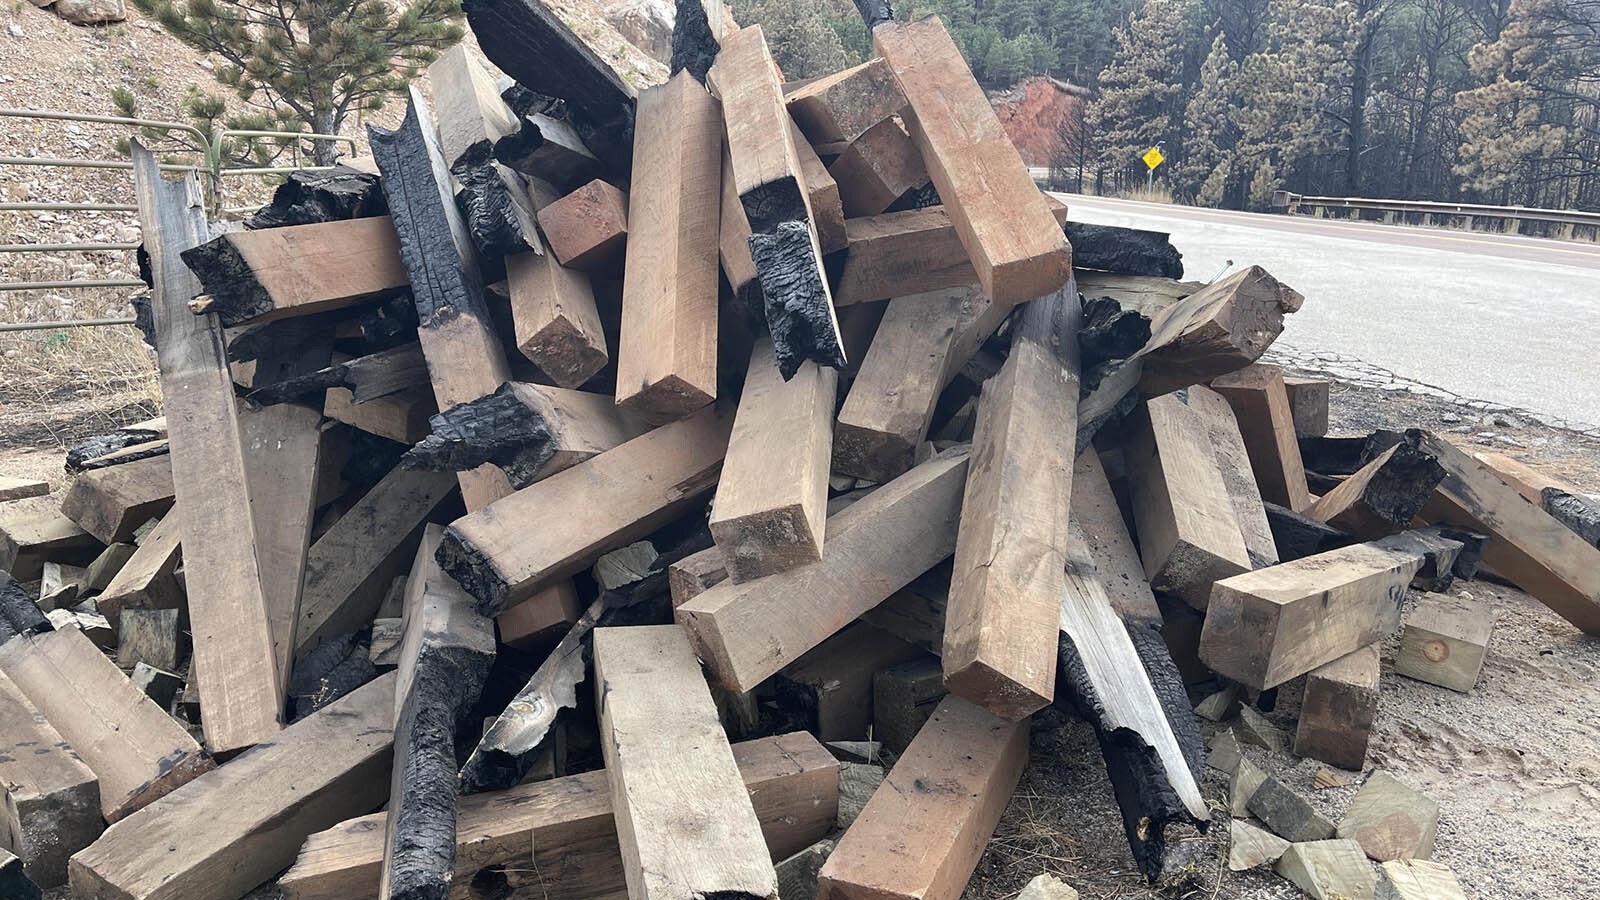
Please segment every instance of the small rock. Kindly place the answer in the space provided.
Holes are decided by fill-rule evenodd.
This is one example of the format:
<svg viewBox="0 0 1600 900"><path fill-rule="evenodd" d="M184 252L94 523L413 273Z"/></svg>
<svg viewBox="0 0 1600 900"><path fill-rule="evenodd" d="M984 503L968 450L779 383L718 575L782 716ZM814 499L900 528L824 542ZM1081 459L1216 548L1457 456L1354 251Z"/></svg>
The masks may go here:
<svg viewBox="0 0 1600 900"><path fill-rule="evenodd" d="M1357 843L1349 840L1322 840L1293 844L1287 849L1275 868L1276 872L1296 885L1317 900L1375 900L1376 876Z"/></svg>
<svg viewBox="0 0 1600 900"><path fill-rule="evenodd" d="M1245 706L1240 709L1239 738L1242 743L1259 747L1274 752L1285 749L1287 745L1287 738L1285 732L1273 724L1251 707Z"/></svg>
<svg viewBox="0 0 1600 900"><path fill-rule="evenodd" d="M1036 876L1024 887L1016 900L1078 900L1079 892L1051 874L1041 874Z"/></svg>
<svg viewBox="0 0 1600 900"><path fill-rule="evenodd" d="M8 31L11 36L18 39L24 37L24 30L17 24L13 22L8 24Z"/></svg>
<svg viewBox="0 0 1600 900"><path fill-rule="evenodd" d="M125 21L127 15L123 0L57 0L53 8L62 19L77 25L94 25Z"/></svg>
<svg viewBox="0 0 1600 900"><path fill-rule="evenodd" d="M1334 825L1317 812L1311 804L1276 778L1269 775L1248 800L1248 810L1276 834L1293 842L1318 841L1335 837Z"/></svg>
<svg viewBox="0 0 1600 900"><path fill-rule="evenodd" d="M1400 782L1386 772L1376 771L1356 794L1338 828L1338 837L1354 840L1370 858L1381 862L1399 859L1427 859L1432 855L1440 807L1431 799Z"/></svg>
<svg viewBox="0 0 1600 900"><path fill-rule="evenodd" d="M1320 790L1352 786L1352 781L1330 768L1324 767L1317 771L1313 777L1313 788Z"/></svg>
<svg viewBox="0 0 1600 900"><path fill-rule="evenodd" d="M1289 842L1242 819L1235 818L1231 823L1230 845L1228 859L1228 868L1233 871L1240 871L1277 862L1290 846Z"/></svg>

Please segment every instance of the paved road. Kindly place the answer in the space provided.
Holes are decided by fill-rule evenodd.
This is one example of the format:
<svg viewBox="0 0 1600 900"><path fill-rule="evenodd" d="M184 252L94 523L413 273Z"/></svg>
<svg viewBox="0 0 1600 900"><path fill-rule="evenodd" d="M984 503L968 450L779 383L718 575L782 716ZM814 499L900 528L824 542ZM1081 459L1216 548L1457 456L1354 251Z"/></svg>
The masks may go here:
<svg viewBox="0 0 1600 900"><path fill-rule="evenodd" d="M1225 265L1260 265L1307 296L1303 310L1289 317L1281 343L1300 350L1329 350L1468 397L1521 408L1585 427L1600 425L1600 245L1508 236L1236 212L1059 194L1077 221L1166 230L1184 257L1187 279L1207 281Z"/></svg>

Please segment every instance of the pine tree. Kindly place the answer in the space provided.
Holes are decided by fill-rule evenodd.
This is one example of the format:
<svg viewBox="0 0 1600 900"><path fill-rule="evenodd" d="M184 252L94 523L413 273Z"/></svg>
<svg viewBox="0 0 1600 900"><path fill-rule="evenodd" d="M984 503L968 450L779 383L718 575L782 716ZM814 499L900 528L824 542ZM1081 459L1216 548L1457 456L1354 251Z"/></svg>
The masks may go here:
<svg viewBox="0 0 1600 900"><path fill-rule="evenodd" d="M1455 170L1471 187L1504 202L1559 205L1584 202L1584 185L1594 183L1600 170L1600 94L1592 86L1600 77L1600 19L1591 8L1587 16L1569 0L1511 0L1508 21L1496 40L1475 46L1470 54L1471 68L1480 85L1456 94L1456 106L1467 113L1461 127L1460 160ZM1577 186L1571 190L1564 186L1569 180Z"/></svg>
<svg viewBox="0 0 1600 900"><path fill-rule="evenodd" d="M1184 103L1182 73L1184 37L1187 29L1186 4L1177 0L1147 0L1141 9L1130 15L1126 25L1114 31L1116 51L1100 77L1098 93L1086 112L1096 133L1102 164L1129 177L1144 169L1138 158L1149 148L1175 138Z"/></svg>
<svg viewBox="0 0 1600 900"><path fill-rule="evenodd" d="M847 18L825 0L738 0L732 8L736 20L745 25L760 24L774 58L787 80L794 80L818 77L839 71L861 61L856 55L846 51L840 33L865 32L858 14L852 10Z"/></svg>
<svg viewBox="0 0 1600 900"><path fill-rule="evenodd" d="M1311 178L1325 171L1341 145L1346 130L1338 110L1340 99L1338 89L1349 77L1347 46L1352 30L1352 10L1343 0L1279 0L1267 29L1267 50L1245 58L1233 82L1239 98L1236 162L1241 172L1250 173L1249 203L1255 207L1265 206L1271 195L1291 177Z"/></svg>
<svg viewBox="0 0 1600 900"><path fill-rule="evenodd" d="M1183 145L1182 164L1174 169L1174 181L1180 196L1191 197L1200 205L1217 206L1224 204L1229 185L1234 181L1234 151L1239 132L1234 116L1238 101L1231 88L1239 67L1231 58L1225 34L1219 29L1200 71L1199 82L1185 109L1185 118L1189 126Z"/></svg>
<svg viewBox="0 0 1600 900"><path fill-rule="evenodd" d="M338 133L351 112L378 110L442 51L462 38L460 0L419 0L397 9L384 0L133 0L135 6L187 45L219 56L226 62L216 68L216 78L256 112L281 118L317 133ZM313 147L318 164L332 164L339 154L333 141L315 141Z"/></svg>

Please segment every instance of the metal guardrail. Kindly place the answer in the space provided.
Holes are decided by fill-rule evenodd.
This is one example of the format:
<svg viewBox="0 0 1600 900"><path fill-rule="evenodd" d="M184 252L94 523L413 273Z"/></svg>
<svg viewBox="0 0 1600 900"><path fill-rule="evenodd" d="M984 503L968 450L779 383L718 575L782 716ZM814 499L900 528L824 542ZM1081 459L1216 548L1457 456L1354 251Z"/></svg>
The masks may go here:
<svg viewBox="0 0 1600 900"><path fill-rule="evenodd" d="M320 133L224 129L209 135L190 124L132 117L110 116L57 111L0 108L0 117L105 124L181 132L197 143L202 159L201 165L160 164L162 171L194 172L208 179L211 189L207 193L213 218L226 213L248 212L254 207L223 207L221 181L228 176L256 176L285 174L300 170L323 171L333 167L303 166L228 167L223 160L224 143L231 138L282 138L295 140L294 159L299 163L300 140L322 140L346 143L353 149L357 146L355 138ZM64 242L52 243L0 245L0 253L17 254L29 253L50 254L136 250L137 242ZM0 202L0 212L44 213L49 212L137 212L138 206L129 204L82 202ZM44 281L0 283L0 293L39 290L60 290L144 286L144 281L125 279L76 279L64 281ZM118 160L0 156L0 165L113 170L132 170L132 161ZM47 322L0 324L0 332L132 324L133 318L108 318Z"/></svg>
<svg viewBox="0 0 1600 900"><path fill-rule="evenodd" d="M1428 217L1442 218L1493 219L1509 224L1512 231L1519 231L1522 222L1533 222L1560 225L1569 237L1573 227L1593 228L1600 233L1600 212L1428 201L1337 197L1299 195L1285 191L1275 191L1270 206L1290 214L1298 213L1303 207L1321 210L1348 210L1356 213L1367 211L1382 213L1387 221L1403 215L1419 215L1426 221Z"/></svg>

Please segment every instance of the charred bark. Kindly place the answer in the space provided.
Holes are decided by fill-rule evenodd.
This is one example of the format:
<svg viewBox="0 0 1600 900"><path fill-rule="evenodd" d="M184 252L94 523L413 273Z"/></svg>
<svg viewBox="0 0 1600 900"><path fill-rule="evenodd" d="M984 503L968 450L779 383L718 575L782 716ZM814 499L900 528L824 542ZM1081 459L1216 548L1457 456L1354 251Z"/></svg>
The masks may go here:
<svg viewBox="0 0 1600 900"><path fill-rule="evenodd" d="M446 410L430 418L432 433L403 456L400 464L407 469L437 471L465 471L492 462L504 471L514 487L520 488L532 483L537 473L555 454L554 435L542 417L519 398L507 384L493 394Z"/></svg>
<svg viewBox="0 0 1600 900"><path fill-rule="evenodd" d="M773 339L781 373L786 380L793 377L805 359L815 360L819 365L843 368L845 360L833 317L832 307L815 252L809 224L803 220L780 221L768 231L757 228L754 217L749 244L764 298L767 323Z"/></svg>
<svg viewBox="0 0 1600 900"><path fill-rule="evenodd" d="M388 205L377 176L340 166L329 172L296 171L275 191L272 201L252 215L245 223L247 228L258 229L318 223L384 215L388 214Z"/></svg>
<svg viewBox="0 0 1600 900"><path fill-rule="evenodd" d="M1169 234L1149 230L1092 224L1068 221L1064 229L1072 248L1072 263L1075 268L1091 269L1121 274L1142 275L1181 279L1183 274L1182 254L1170 244Z"/></svg>

